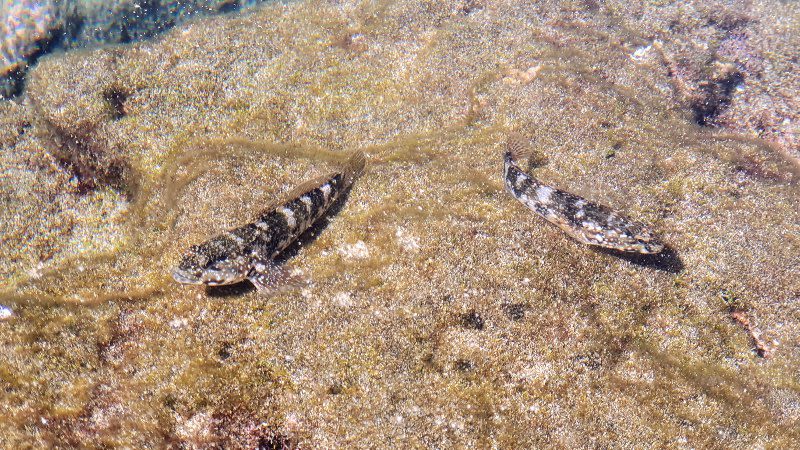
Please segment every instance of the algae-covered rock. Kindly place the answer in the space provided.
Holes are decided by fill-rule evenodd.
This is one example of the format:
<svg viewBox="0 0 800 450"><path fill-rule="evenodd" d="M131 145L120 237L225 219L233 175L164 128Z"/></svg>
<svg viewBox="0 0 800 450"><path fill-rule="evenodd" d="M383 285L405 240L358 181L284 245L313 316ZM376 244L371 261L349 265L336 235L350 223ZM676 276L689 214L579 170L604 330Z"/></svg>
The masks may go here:
<svg viewBox="0 0 800 450"><path fill-rule="evenodd" d="M690 64L693 76L675 77L673 56L693 49L652 35L659 23L700 34L699 15L680 15L679 5L650 6L630 17L628 3L424 1L348 2L300 1L266 6L248 15L206 19L178 27L155 42L46 57L32 72L25 100L0 106L0 201L0 271L5 279L0 304L14 312L0 322L0 408L2 445L221 448L371 448L377 446L450 448L791 446L796 440L800 390L794 377L800 360L800 212L797 161L764 140L698 124L690 105L701 79L722 82L731 66ZM285 264L308 283L267 297L245 285L210 289L176 284L168 274L185 248L247 221L295 185L331 171L355 149L367 153L369 164L340 210L291 252ZM505 193L501 174L503 142L516 131L536 149L535 177L649 223L672 250L667 257L641 258L597 251L571 240ZM716 114L718 121L736 107L738 98L722 84L708 85L706 94L729 103ZM732 8L721 3L718 21L742 30ZM765 90L786 88L775 80Z"/></svg>
<svg viewBox="0 0 800 450"><path fill-rule="evenodd" d="M73 53L58 60L43 61L39 68L29 76L27 99L35 113L35 121L54 158L73 174L80 191L86 191L105 185L133 195L135 188L135 177L128 158L127 140L118 138L113 122L126 116L125 101L134 88L130 83L130 79L117 73L117 51L111 50L90 59L78 53Z"/></svg>

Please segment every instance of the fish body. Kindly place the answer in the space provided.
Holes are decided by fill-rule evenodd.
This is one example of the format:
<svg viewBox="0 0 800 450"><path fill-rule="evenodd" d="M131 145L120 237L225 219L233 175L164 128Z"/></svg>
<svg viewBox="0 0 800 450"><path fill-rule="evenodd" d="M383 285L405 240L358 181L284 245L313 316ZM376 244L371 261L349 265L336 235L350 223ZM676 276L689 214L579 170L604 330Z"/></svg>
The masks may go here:
<svg viewBox="0 0 800 450"><path fill-rule="evenodd" d="M638 223L611 209L565 191L544 184L521 169L516 161L528 151L517 137L513 136L509 139L504 157L504 177L507 190L519 201L576 240L585 244L607 248L619 251L646 254L660 253L664 247L644 224Z"/></svg>
<svg viewBox="0 0 800 450"><path fill-rule="evenodd" d="M201 244L190 247L171 274L178 283L214 286L238 283L246 279L250 281L261 291L272 291L288 277L285 270L274 263L274 259L315 223L326 214L332 205L346 193L363 170L365 162L364 155L358 152L350 159L342 170L303 184L294 189L285 200L277 202L263 211L253 222L222 233Z"/></svg>

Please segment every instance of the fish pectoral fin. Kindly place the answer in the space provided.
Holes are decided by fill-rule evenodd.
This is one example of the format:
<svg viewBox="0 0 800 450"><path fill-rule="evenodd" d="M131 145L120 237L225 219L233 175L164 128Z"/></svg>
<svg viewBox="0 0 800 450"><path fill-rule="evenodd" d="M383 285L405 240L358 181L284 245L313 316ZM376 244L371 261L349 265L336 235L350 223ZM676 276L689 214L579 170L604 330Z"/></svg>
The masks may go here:
<svg viewBox="0 0 800 450"><path fill-rule="evenodd" d="M288 289L300 287L308 283L300 276L292 274L290 270L284 266L278 265L271 261L256 261L248 274L247 279L256 287L258 291L264 294L273 294Z"/></svg>

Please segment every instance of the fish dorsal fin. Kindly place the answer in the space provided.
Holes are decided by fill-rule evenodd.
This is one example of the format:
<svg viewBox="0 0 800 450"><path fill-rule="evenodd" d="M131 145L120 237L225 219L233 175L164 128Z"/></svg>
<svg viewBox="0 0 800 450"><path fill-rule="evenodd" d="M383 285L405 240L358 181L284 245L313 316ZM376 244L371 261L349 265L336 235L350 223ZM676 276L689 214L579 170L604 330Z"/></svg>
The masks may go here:
<svg viewBox="0 0 800 450"><path fill-rule="evenodd" d="M270 203L262 210L262 214L266 212L272 211L298 198L312 190L320 187L331 180L337 175L341 175L343 179L343 190L348 189L353 182L363 173L366 161L364 154L359 151L351 156L342 166L340 170L323 175L304 182L296 186L289 191Z"/></svg>
<svg viewBox="0 0 800 450"><path fill-rule="evenodd" d="M513 132L508 135L505 146L506 151L510 154L513 159L518 160L528 157L532 151L530 146L524 139L522 135L516 132Z"/></svg>
<svg viewBox="0 0 800 450"><path fill-rule="evenodd" d="M350 157L344 165L342 169L342 173L345 181L345 186L351 185L364 172L366 161L365 155L360 151L355 151Z"/></svg>
<svg viewBox="0 0 800 450"><path fill-rule="evenodd" d="M505 147L506 152L513 160L518 161L527 160L528 166L533 167L540 165L544 162L544 158L532 147L527 139L517 132L513 132L508 135Z"/></svg>

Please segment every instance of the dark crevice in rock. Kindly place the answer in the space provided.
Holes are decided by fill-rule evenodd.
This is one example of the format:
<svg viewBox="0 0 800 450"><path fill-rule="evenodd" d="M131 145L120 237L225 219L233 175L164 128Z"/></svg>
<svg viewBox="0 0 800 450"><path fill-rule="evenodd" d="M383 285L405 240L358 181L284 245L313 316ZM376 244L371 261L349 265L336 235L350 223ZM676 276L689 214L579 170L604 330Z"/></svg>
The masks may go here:
<svg viewBox="0 0 800 450"><path fill-rule="evenodd" d="M78 16L69 15L61 27L51 30L47 37L37 41L36 50L26 57L26 61L0 77L2 80L0 91L0 98L5 99L15 98L23 93L27 71L32 68L41 57L65 47L66 43L75 35L75 30L83 28L83 19Z"/></svg>
<svg viewBox="0 0 800 450"><path fill-rule="evenodd" d="M458 8L458 12L462 15L467 16L473 14L473 13L482 11L485 7L483 1L479 0L467 0Z"/></svg>
<svg viewBox="0 0 800 450"><path fill-rule="evenodd" d="M238 11L242 8L242 3L238 0L233 0L221 6L218 10L219 13L230 13Z"/></svg>
<svg viewBox="0 0 800 450"><path fill-rule="evenodd" d="M53 135L55 148L52 154L56 160L75 180L78 193L82 195L105 186L124 194L128 200L132 200L138 189L137 179L131 166L123 157L116 152L103 148L88 137L77 136L59 131L55 126L48 127Z"/></svg>
<svg viewBox="0 0 800 450"><path fill-rule="evenodd" d="M103 92L103 98L108 104L112 113L112 119L117 120L123 117L127 114L125 110L125 102L130 94L123 89L111 88Z"/></svg>
<svg viewBox="0 0 800 450"><path fill-rule="evenodd" d="M106 11L97 12L94 16L87 17L80 15L75 7L65 3L60 10L61 19L58 26L48 31L48 37L39 41L34 52L26 56L18 66L0 74L0 99L9 99L23 94L26 75L29 69L35 65L38 59L46 54L80 48L88 48L111 44L127 44L153 38L191 18L218 14L233 13L267 0L232 0L211 6L198 1L175 4L161 0L144 0L120 9L112 16Z"/></svg>
<svg viewBox="0 0 800 450"><path fill-rule="evenodd" d="M2 81L0 91L0 98L5 99L9 99L21 95L24 89L26 75L28 71L38 60L42 56L53 51L59 44L61 40L60 37L63 34L57 29L50 38L39 40L36 51L29 55L25 64L21 64L11 70L2 76Z"/></svg>
<svg viewBox="0 0 800 450"><path fill-rule="evenodd" d="M274 435L276 436L263 437L259 439L257 446L257 450L288 450L296 447L292 443L287 437L280 435Z"/></svg>
<svg viewBox="0 0 800 450"><path fill-rule="evenodd" d="M231 343L224 343L218 351L217 354L220 360L224 361L230 358L232 354L233 346Z"/></svg>
<svg viewBox="0 0 800 450"><path fill-rule="evenodd" d="M744 75L738 69L732 68L728 68L721 73L714 76L709 80L704 81L699 84L699 94L690 104L694 122L702 126L713 126L715 120L731 103L733 93L737 86L744 82Z"/></svg>
<svg viewBox="0 0 800 450"><path fill-rule="evenodd" d="M463 372L467 372L471 371L475 368L475 364L471 361L466 359L458 359L454 364L454 368L458 371Z"/></svg>
<svg viewBox="0 0 800 450"><path fill-rule="evenodd" d="M480 314L476 311L472 311L461 316L461 323L464 328L466 328L478 330L482 330L484 327L484 320Z"/></svg>

